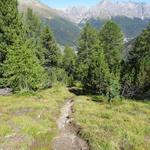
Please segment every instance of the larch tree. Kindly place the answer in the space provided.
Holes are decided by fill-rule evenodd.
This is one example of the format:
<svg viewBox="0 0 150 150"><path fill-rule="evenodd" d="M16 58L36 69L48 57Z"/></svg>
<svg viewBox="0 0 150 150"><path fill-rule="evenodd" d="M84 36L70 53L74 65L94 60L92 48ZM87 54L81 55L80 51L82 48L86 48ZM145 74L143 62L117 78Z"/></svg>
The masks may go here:
<svg viewBox="0 0 150 150"><path fill-rule="evenodd" d="M103 50L103 48L98 45L96 45L92 47L93 51L90 57L91 61L91 62L88 67L87 76L87 77L84 84L85 88L89 90L89 91L93 93L102 94L106 95L107 94L107 90L109 87L109 80L110 74L108 64L106 63L105 56Z"/></svg>
<svg viewBox="0 0 150 150"><path fill-rule="evenodd" d="M44 68L41 66L39 61L35 53L35 48L33 44L32 45L32 40L20 37L19 35L16 40L14 45L9 48L6 61L4 63L4 76L7 82L7 86L12 88L17 91L25 91L36 90L42 87L44 82L45 74Z"/></svg>
<svg viewBox="0 0 150 150"><path fill-rule="evenodd" d="M122 68L122 87L123 95L130 97L132 97L138 94L148 91L150 84L149 76L150 74L150 25L148 25L148 26L141 34L141 35L136 38L133 48L130 50L126 61L123 63Z"/></svg>
<svg viewBox="0 0 150 150"><path fill-rule="evenodd" d="M45 27L42 32L40 41L42 46L44 50L44 63L43 65L47 72L49 77L48 86L54 86L52 85L58 82L61 82L66 83L67 77L66 73L62 66L62 54L61 50L59 46L55 40L55 39L52 32L49 27ZM63 73L63 77L62 75Z"/></svg>
<svg viewBox="0 0 150 150"><path fill-rule="evenodd" d="M63 64L64 68L68 74L69 76L74 74L75 70L76 57L75 50L73 48L66 46L64 50L63 60Z"/></svg>
<svg viewBox="0 0 150 150"><path fill-rule="evenodd" d="M120 73L120 68L123 55L124 41L124 37L122 32L118 25L114 22L112 21L108 21L100 30L99 34L99 38L103 46L105 57L106 55L106 60L109 66L111 72L115 74L116 74L117 77Z"/></svg>
<svg viewBox="0 0 150 150"><path fill-rule="evenodd" d="M75 50L72 48L68 46L66 46L64 50L63 59L63 67L65 70L68 76L68 81L69 79L68 84L68 85L72 86L74 82L75 76L76 59L76 57Z"/></svg>
<svg viewBox="0 0 150 150"><path fill-rule="evenodd" d="M17 0L8 0L2 1L4 0L0 1L0 10L1 8L0 15L0 24L1 22L0 31L0 46L2 54L2 82L6 81L5 82L4 86L10 87L17 91L24 90L26 91L31 90L35 90L41 87L44 80L44 75L45 73L43 68L40 64L38 58L37 60L35 46L32 41L32 38L29 38L26 33L27 33L27 29L22 20L18 11L18 7Z"/></svg>
<svg viewBox="0 0 150 150"><path fill-rule="evenodd" d="M81 33L80 40L79 38L78 54L77 63L79 63L78 71L79 77L78 79L80 80L82 84L84 89L89 92L101 94L107 94L107 90L109 87L109 82L110 72L109 67L106 60L102 45L100 40L99 40L97 32L91 25L87 24L86 25Z"/></svg>
<svg viewBox="0 0 150 150"><path fill-rule="evenodd" d="M7 49L9 49L9 46L13 45L14 42L16 38L20 33L20 32L22 29L22 22L19 20L21 19L19 14L18 11L17 4L17 0L1 0L0 3L0 62L3 63L6 58L7 53Z"/></svg>
<svg viewBox="0 0 150 150"><path fill-rule="evenodd" d="M28 8L27 11L24 16L24 23L26 27L27 31L27 35L31 40L32 38L32 42L35 46L36 50L36 55L38 59L39 59L41 64L45 63L44 62L44 50L42 46L40 41L40 37L42 29L43 28L42 23L39 17L37 16L36 15L33 11L32 9Z"/></svg>
<svg viewBox="0 0 150 150"><path fill-rule="evenodd" d="M18 12L17 4L17 0L1 0L0 3L0 86L4 87L5 86L5 81L3 77L4 70L3 68L3 64L6 59L7 54L9 49L14 43L17 37L22 31L22 22L20 21L21 17Z"/></svg>
<svg viewBox="0 0 150 150"><path fill-rule="evenodd" d="M88 67L91 62L90 56L91 56L93 48L93 44L94 45L99 42L96 31L89 23L87 23L81 32L81 33L78 44L77 61L77 67L76 72L78 80L82 81L80 82L85 82L84 80L86 79Z"/></svg>
<svg viewBox="0 0 150 150"><path fill-rule="evenodd" d="M62 56L61 51L56 41L55 41L52 31L48 28L50 27L45 27L42 32L41 35L41 42L42 46L44 49L44 58L45 62L44 65L46 68L59 67L60 67L60 66L62 62Z"/></svg>

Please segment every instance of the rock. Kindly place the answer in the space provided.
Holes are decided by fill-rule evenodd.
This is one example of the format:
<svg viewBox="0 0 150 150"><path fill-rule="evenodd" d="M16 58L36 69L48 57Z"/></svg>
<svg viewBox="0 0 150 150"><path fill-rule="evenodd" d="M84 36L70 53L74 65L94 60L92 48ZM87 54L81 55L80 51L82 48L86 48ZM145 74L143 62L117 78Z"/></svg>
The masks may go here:
<svg viewBox="0 0 150 150"><path fill-rule="evenodd" d="M0 89L0 95L5 96L11 95L12 93L12 89L10 88L4 88Z"/></svg>

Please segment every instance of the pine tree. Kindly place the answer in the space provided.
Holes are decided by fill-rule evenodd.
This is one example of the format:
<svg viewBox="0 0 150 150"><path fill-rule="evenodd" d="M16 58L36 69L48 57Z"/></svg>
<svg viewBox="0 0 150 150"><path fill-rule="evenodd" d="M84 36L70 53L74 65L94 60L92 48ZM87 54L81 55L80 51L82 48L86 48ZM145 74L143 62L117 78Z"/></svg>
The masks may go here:
<svg viewBox="0 0 150 150"><path fill-rule="evenodd" d="M75 50L73 48L66 46L64 50L63 61L63 67L66 72L68 76L68 85L71 86L74 84L75 74L76 61L76 57Z"/></svg>
<svg viewBox="0 0 150 150"><path fill-rule="evenodd" d="M89 63L89 59L91 54L92 54L92 50L93 44L94 46L96 42L97 44L98 39L96 31L88 22L83 29L80 36L78 44L78 54L79 60L80 62Z"/></svg>
<svg viewBox="0 0 150 150"><path fill-rule="evenodd" d="M15 90L35 90L42 86L42 82L44 81L43 75L44 77L44 70L39 63L39 61L36 56L35 53L36 49L34 43L33 45L33 40L31 37L27 37L27 29L24 25L18 10L17 0L2 0L0 3L0 42L1 62L1 67L2 69L0 70L1 74L1 78L0 82L4 83L3 87L4 86L10 87L14 89Z"/></svg>
<svg viewBox="0 0 150 150"><path fill-rule="evenodd" d="M41 42L42 46L44 49L44 58L45 62L44 65L46 68L59 67L60 67L60 66L62 62L62 57L60 49L57 44L54 38L52 33L48 27L45 27L41 34Z"/></svg>
<svg viewBox="0 0 150 150"><path fill-rule="evenodd" d="M97 34L95 29L88 23L87 23L83 29L80 36L78 44L78 50L77 57L78 55L77 62L77 68L76 72L78 80L81 80L79 81L84 82L85 77L86 78L88 67L91 62L90 56L91 56L93 48L93 44L94 45L99 42Z"/></svg>
<svg viewBox="0 0 150 150"><path fill-rule="evenodd" d="M135 43L133 50L130 51L129 56L129 61L133 68L132 69L134 68L135 72L134 80L134 84L137 84L137 86L141 87L145 85L150 84L149 80L148 80L150 72L150 42L149 44L150 38L150 23L149 25L136 40Z"/></svg>
<svg viewBox="0 0 150 150"><path fill-rule="evenodd" d="M100 30L99 34L99 38L103 45L104 53L106 55L106 59L110 69L110 71L118 76L120 73L120 66L122 59L123 53L124 41L123 34L121 30L116 23L112 21L108 21Z"/></svg>
<svg viewBox="0 0 150 150"><path fill-rule="evenodd" d="M110 74L108 64L106 62L102 47L98 46L100 45L97 45L93 46L93 53L91 55L90 60L91 58L91 63L89 64L88 71L86 78L84 81L84 85L86 89L87 89L91 92L101 94L107 94L107 90L109 87L109 80Z"/></svg>
<svg viewBox="0 0 150 150"><path fill-rule="evenodd" d="M25 16L25 21L24 21L26 25L26 27L28 30L28 36L33 37L37 39L38 36L40 36L41 28L42 30L42 25L41 21L38 16L35 15L32 9L28 8L26 13Z"/></svg>
<svg viewBox="0 0 150 150"><path fill-rule="evenodd" d="M4 76L7 82L7 86L19 91L24 90L28 91L31 90L35 90L41 87L44 80L44 70L39 63L39 61L36 56L35 53L35 48L32 43L32 40L28 39L30 40L25 39L20 36L18 36L16 40L14 45L10 47L10 48L8 51L7 58L3 66L5 71L4 74Z"/></svg>
<svg viewBox="0 0 150 150"><path fill-rule="evenodd" d="M60 49L57 43L54 38L52 31L48 28L50 27L45 27L42 32L40 41L42 46L44 50L44 63L43 65L46 70L48 74L48 80L49 80L47 84L49 85L47 86L52 86L57 82L61 82L66 83L67 77L67 75L65 71L62 67L62 54ZM62 75L63 73L63 77Z"/></svg>
<svg viewBox="0 0 150 150"><path fill-rule="evenodd" d="M64 51L63 60L63 64L64 68L68 74L70 76L74 74L75 70L76 56L74 49L71 49L73 48L66 46L68 47L65 47Z"/></svg>
<svg viewBox="0 0 150 150"><path fill-rule="evenodd" d="M79 64L78 66L77 73L79 74L79 78L78 78L81 82L85 90L89 92L101 94L105 94L106 96L109 86L110 71L107 63L106 60L102 45L94 28L88 24L87 24L81 33L81 35L79 41L78 56L77 60Z"/></svg>
<svg viewBox="0 0 150 150"><path fill-rule="evenodd" d="M22 21L20 21L21 16L19 15L17 6L17 0L1 0L0 3L0 86L6 86L5 83L5 81L3 77L4 70L3 68L3 64L6 59L7 54L9 49L14 43L17 37L22 31Z"/></svg>
<svg viewBox="0 0 150 150"><path fill-rule="evenodd" d="M41 64L45 63L44 62L44 50L40 42L40 36L42 29L42 25L41 21L38 16L35 15L32 9L28 8L24 18L24 23L26 27L27 31L27 36L31 39L32 37L32 43L35 45L36 49L36 55L38 59L39 59Z"/></svg>
<svg viewBox="0 0 150 150"><path fill-rule="evenodd" d="M20 17L18 11L17 4L17 0L1 0L0 3L0 63L3 63L5 61L7 53L7 51L9 48L9 46L12 46L15 41L16 37L20 34L20 32L22 29L22 22L20 21Z"/></svg>
<svg viewBox="0 0 150 150"><path fill-rule="evenodd" d="M123 95L128 96L128 97L132 96L132 97L136 95L144 92L148 90L150 85L149 77L150 73L150 42L149 44L150 38L150 24L141 34L135 41L133 48L130 51L126 62L123 63L122 68L122 87Z"/></svg>

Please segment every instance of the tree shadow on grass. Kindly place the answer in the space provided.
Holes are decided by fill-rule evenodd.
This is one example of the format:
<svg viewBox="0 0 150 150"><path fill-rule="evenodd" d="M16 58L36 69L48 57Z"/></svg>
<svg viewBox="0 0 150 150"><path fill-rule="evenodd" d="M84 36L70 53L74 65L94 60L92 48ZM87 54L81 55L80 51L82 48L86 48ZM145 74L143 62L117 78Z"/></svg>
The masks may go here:
<svg viewBox="0 0 150 150"><path fill-rule="evenodd" d="M78 96L87 95L89 94L84 90L82 88L70 87L72 88L68 88L70 92Z"/></svg>
<svg viewBox="0 0 150 150"><path fill-rule="evenodd" d="M74 94L78 96L88 96L90 100L91 100L98 103L105 102L107 101L106 97L104 97L104 96L89 92L86 91L81 88L71 87L73 88L69 88L69 91Z"/></svg>
<svg viewBox="0 0 150 150"><path fill-rule="evenodd" d="M106 97L97 95L90 95L92 101L99 103L106 102L107 101Z"/></svg>

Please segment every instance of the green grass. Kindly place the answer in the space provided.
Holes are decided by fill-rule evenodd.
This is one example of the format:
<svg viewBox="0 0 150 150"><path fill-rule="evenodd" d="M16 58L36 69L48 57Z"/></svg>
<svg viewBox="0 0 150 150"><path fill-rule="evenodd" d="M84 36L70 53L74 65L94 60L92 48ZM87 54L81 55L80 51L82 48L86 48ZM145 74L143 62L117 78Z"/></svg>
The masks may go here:
<svg viewBox="0 0 150 150"><path fill-rule="evenodd" d="M122 100L124 101L113 102L111 105L106 102L105 102L103 97L91 97L82 96L76 98L76 102L74 107L75 111L74 118L75 116L75 120L82 128L80 133L82 137L88 141L90 146L91 150L149 150L150 148L150 102L142 102L130 101Z"/></svg>
<svg viewBox="0 0 150 150"><path fill-rule="evenodd" d="M61 87L57 87L50 89L44 90L37 93L33 96L29 95L23 96L14 95L10 96L0 96L0 149L3 148L3 149L24 150L28 149L35 150L50 150L51 148L51 144L52 140L56 135L58 131L57 130L56 121L58 117L60 112L60 108L63 104L66 99L73 96L73 95L69 93L67 89L62 86Z"/></svg>
<svg viewBox="0 0 150 150"><path fill-rule="evenodd" d="M80 96L75 98L75 102L74 109L75 111L74 116L76 123L80 125L82 128L80 132L81 137L87 140L91 149L92 150L150 150L150 102L139 102L127 100L119 101L115 101L109 104L105 101L105 97L95 96ZM64 103L66 99L73 96L65 87L61 86L41 91L33 95L26 95L22 96L17 95L7 96L0 96L0 149L26 150L51 150L52 139L58 134L58 130L56 125L56 121L60 113L60 108Z"/></svg>

